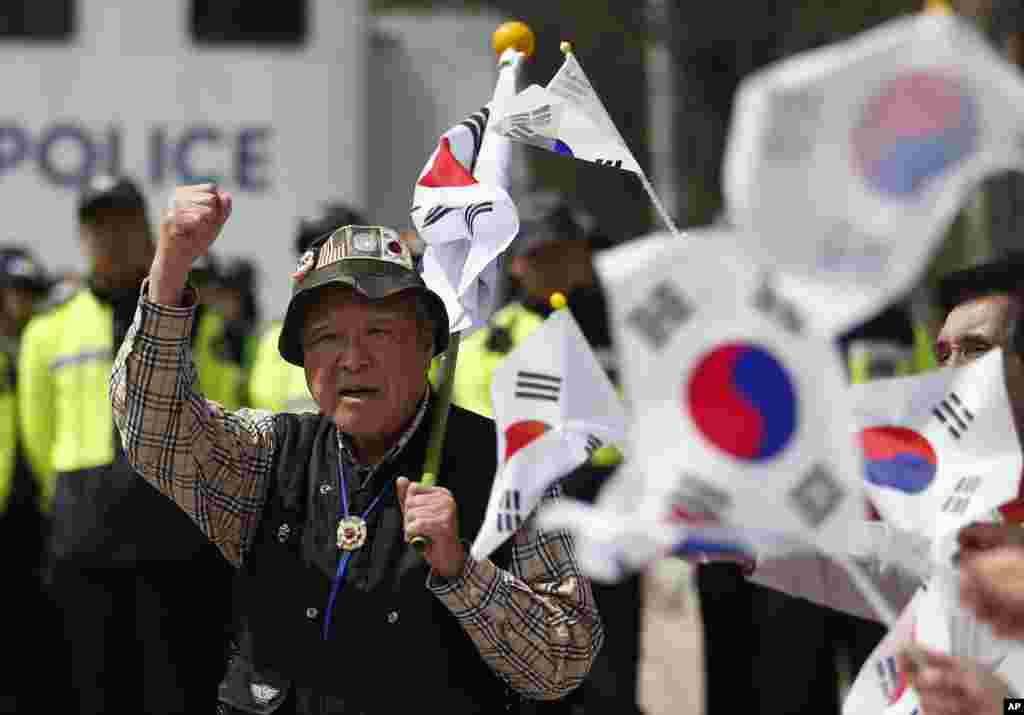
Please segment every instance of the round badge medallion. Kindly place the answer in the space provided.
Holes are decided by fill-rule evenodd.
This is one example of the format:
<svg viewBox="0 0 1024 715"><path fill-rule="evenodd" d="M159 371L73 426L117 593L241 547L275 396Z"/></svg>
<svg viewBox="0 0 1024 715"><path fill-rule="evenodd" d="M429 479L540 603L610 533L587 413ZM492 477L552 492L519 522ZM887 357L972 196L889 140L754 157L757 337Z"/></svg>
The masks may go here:
<svg viewBox="0 0 1024 715"><path fill-rule="evenodd" d="M367 530L366 523L360 516L350 516L340 520L337 530L337 540L338 548L348 551L352 551L361 548L365 543L367 536Z"/></svg>

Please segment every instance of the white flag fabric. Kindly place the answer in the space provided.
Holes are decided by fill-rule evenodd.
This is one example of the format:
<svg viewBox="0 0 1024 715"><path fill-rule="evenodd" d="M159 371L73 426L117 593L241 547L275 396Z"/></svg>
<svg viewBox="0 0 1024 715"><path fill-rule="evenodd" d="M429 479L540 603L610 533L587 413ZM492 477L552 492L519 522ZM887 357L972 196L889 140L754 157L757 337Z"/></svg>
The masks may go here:
<svg viewBox="0 0 1024 715"><path fill-rule="evenodd" d="M499 273L497 259L516 236L519 226L516 207L502 186L480 182L473 174L484 137L490 109L486 106L444 134L417 181L410 213L417 231L426 244L422 274L427 285L441 297L448 312L451 332L468 331L483 324L494 310L498 295Z"/></svg>
<svg viewBox="0 0 1024 715"><path fill-rule="evenodd" d="M871 381L850 387L851 404L864 459L867 495L885 521L898 528L918 534L932 542L932 555L937 563L949 563L957 530L969 523L986 517L1004 504L1017 498L1021 485L1022 455L1005 386L1002 350L995 349L966 367L941 369L915 376Z"/></svg>
<svg viewBox="0 0 1024 715"><path fill-rule="evenodd" d="M745 251L757 262L795 276L806 303L818 302L834 309L825 315L834 333L843 332L909 290L972 187L985 176L1004 169L1024 167L1020 131L1024 118L1024 84L1017 69L1000 58L985 38L964 19L952 16L920 14L888 22L844 42L792 57L747 77L738 89L723 170L725 193L731 222L743 231Z"/></svg>
<svg viewBox="0 0 1024 715"><path fill-rule="evenodd" d="M562 66L546 87L531 85L504 104L500 113L496 113L490 127L491 131L509 139L526 143L566 156L626 170L643 176L644 172L629 149L575 56L568 52Z"/></svg>
<svg viewBox="0 0 1024 715"><path fill-rule="evenodd" d="M707 231L683 242L663 233L600 254L596 266L609 292L614 337L624 370L623 379L635 418L630 431L630 453L641 462L641 469L719 517L724 526L767 531L802 539L832 555L846 555L849 529L863 518L863 487L850 418L844 372L832 341L811 331L804 310L778 293L773 278L739 256L730 233Z"/></svg>
<svg viewBox="0 0 1024 715"><path fill-rule="evenodd" d="M627 417L624 406L570 312L564 309L555 312L502 361L493 375L491 387L498 441L498 468L484 523L471 549L474 558L484 559L503 543L526 519L552 484L587 460L593 451L605 444L623 444L627 429Z"/></svg>
<svg viewBox="0 0 1024 715"><path fill-rule="evenodd" d="M779 556L807 550L807 545L786 539L775 531L744 529L719 525L711 514L706 522L695 523L677 512L689 505L674 504L670 501L652 502L650 493L635 493L635 503L626 504L613 496L617 491L621 496L623 484L631 479L627 468L621 468L606 484L593 505L570 499L554 501L538 513L539 525L547 530L568 530L574 537L578 562L583 573L594 580L612 584L666 556L699 557L737 562L752 567L757 558ZM644 485L637 481L634 486L642 489Z"/></svg>
<svg viewBox="0 0 1024 715"><path fill-rule="evenodd" d="M870 655L855 680L843 705L843 715L912 715L920 710L916 691L909 686L906 674L898 670L897 653L908 644L915 643L930 650L971 658L984 667L997 671L1019 692L1024 684L1024 645L995 638L988 626L978 622L971 613L961 608L957 601L958 578L955 571L944 567L937 570L927 587L920 589L901 615L897 623Z"/></svg>

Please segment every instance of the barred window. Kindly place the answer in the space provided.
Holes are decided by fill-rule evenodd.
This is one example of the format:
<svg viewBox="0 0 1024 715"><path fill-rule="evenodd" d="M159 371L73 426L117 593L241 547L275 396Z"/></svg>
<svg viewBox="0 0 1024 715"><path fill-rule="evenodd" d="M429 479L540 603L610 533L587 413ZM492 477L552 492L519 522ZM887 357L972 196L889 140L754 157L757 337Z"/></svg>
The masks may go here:
<svg viewBox="0 0 1024 715"><path fill-rule="evenodd" d="M75 9L75 0L3 0L0 4L0 41L5 39L20 40L56 41L66 42L70 40L74 31Z"/></svg>
<svg viewBox="0 0 1024 715"><path fill-rule="evenodd" d="M250 0L191 0L190 22L193 40L200 45L258 45L265 46L298 47L306 42L309 24L307 0L292 0L262 3Z"/></svg>

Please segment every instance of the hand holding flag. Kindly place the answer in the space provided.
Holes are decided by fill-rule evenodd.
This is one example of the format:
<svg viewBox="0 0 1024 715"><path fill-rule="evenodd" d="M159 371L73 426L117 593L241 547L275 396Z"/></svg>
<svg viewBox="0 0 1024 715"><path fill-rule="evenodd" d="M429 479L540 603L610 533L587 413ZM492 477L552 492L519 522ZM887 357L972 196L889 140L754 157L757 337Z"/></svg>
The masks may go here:
<svg viewBox="0 0 1024 715"><path fill-rule="evenodd" d="M437 406L434 410L421 484L432 487L436 482L444 438L461 333L485 322L493 311L498 280L497 259L518 232L518 215L505 189L508 182L508 141L484 136L489 112L486 108L444 135L417 183L411 213L421 238L428 244L423 258L423 279L444 301L452 333L439 376ZM514 93L521 61L533 51L532 32L522 23L505 23L494 33L493 42L499 57L499 74L491 104L498 106ZM410 542L422 553L429 541L419 535Z"/></svg>

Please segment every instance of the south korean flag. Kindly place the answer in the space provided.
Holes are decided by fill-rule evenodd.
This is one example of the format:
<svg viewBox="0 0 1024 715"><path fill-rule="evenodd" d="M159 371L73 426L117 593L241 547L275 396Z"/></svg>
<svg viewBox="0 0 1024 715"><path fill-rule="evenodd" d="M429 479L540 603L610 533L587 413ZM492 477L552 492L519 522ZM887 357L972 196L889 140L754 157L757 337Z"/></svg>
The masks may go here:
<svg viewBox="0 0 1024 715"><path fill-rule="evenodd" d="M963 525L986 517L1019 494L1023 459L1004 380L1003 351L995 349L966 367L941 369L917 376L870 381L850 388L851 401L864 461L864 477L870 499L886 522L926 538L933 543L933 559L947 563L952 554L954 535Z"/></svg>
<svg viewBox="0 0 1024 715"><path fill-rule="evenodd" d="M851 527L863 517L863 498L840 359L829 339L813 331L804 310L787 299L774 277L744 260L734 248L734 237L724 232L708 232L683 242L664 233L605 253L598 257L598 270L609 289L615 341L621 351L625 385L636 417L631 429L630 450L650 478L720 495L715 511L722 524L796 537L829 553L845 554Z"/></svg>
<svg viewBox="0 0 1024 715"><path fill-rule="evenodd" d="M470 551L475 559L485 558L521 526L552 484L588 459L595 450L606 444L623 444L626 433L626 413L623 405L572 315L566 308L555 312L499 365L492 380L492 393L498 442L498 467L484 525Z"/></svg>
<svg viewBox="0 0 1024 715"><path fill-rule="evenodd" d="M897 18L838 43L795 55L745 77L736 94L723 169L723 186L731 224L742 229L744 256L792 275L803 303L829 306L820 316L833 336L846 331L910 290L928 264L928 260L979 181L992 174L1024 167L1020 128L1024 119L1024 81L1018 68L1005 60L968 18L918 12Z"/></svg>

